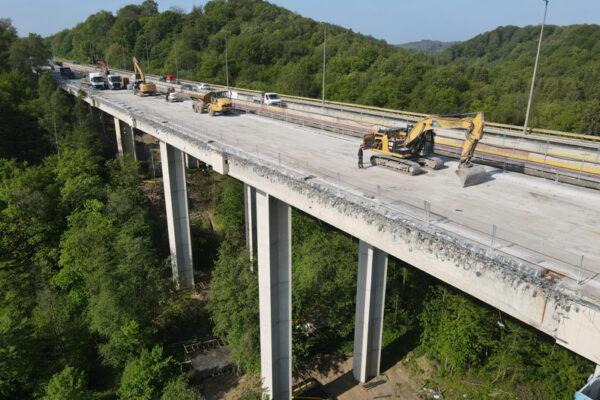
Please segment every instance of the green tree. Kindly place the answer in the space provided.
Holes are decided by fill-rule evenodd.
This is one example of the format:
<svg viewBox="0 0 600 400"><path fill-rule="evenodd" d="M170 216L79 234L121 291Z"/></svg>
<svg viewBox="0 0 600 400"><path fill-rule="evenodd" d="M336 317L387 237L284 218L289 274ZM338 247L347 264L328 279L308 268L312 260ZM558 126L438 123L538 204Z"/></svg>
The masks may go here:
<svg viewBox="0 0 600 400"><path fill-rule="evenodd" d="M177 379L169 381L163 390L163 393L160 399L163 400L201 400L204 398L192 388L188 384L185 379L180 375Z"/></svg>
<svg viewBox="0 0 600 400"><path fill-rule="evenodd" d="M221 245L211 280L211 296L207 305L214 326L213 330L214 334L224 338L231 350L232 357L247 371L252 372L258 371L260 361L259 344L258 282L256 274L250 271L251 265L247 251L243 246L224 241Z"/></svg>
<svg viewBox="0 0 600 400"><path fill-rule="evenodd" d="M32 33L31 32L27 38L19 38L12 43L9 50L9 62L12 67L24 73L32 73L33 70L40 70L42 66L48 65L48 60L51 56L51 53L40 35Z"/></svg>
<svg viewBox="0 0 600 400"><path fill-rule="evenodd" d="M171 357L163 357L162 347L156 346L150 351L143 349L138 357L129 361L125 366L118 391L119 399L126 400L151 400L159 396L169 381L174 362Z"/></svg>
<svg viewBox="0 0 600 400"><path fill-rule="evenodd" d="M64 370L59 373L55 374L49 382L46 388L46 394L41 400L63 400L67 399L72 400L85 400L90 398L90 394L86 388L84 374L80 371L71 367L67 366Z"/></svg>
<svg viewBox="0 0 600 400"><path fill-rule="evenodd" d="M12 25L12 21L8 18L0 18L0 72L6 71L10 69L9 54L9 50L12 43L18 38L16 28Z"/></svg>

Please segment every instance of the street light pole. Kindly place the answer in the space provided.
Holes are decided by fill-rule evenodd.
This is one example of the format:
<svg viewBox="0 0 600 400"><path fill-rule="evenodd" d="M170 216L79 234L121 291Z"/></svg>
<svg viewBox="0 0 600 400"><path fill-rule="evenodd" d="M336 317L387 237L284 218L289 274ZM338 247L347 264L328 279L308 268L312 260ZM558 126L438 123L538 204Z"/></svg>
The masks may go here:
<svg viewBox="0 0 600 400"><path fill-rule="evenodd" d="M229 85L228 66L228 47L227 36L225 32L225 36L226 54L226 85L228 91L229 89Z"/></svg>
<svg viewBox="0 0 600 400"><path fill-rule="evenodd" d="M175 48L176 66L176 82L179 82L178 75L178 59L177 46L177 42L175 34L174 33Z"/></svg>
<svg viewBox="0 0 600 400"><path fill-rule="evenodd" d="M323 74L322 93L322 103L324 106L325 92L325 83L326 63L326 26L324 26L324 43L323 62Z"/></svg>
<svg viewBox="0 0 600 400"><path fill-rule="evenodd" d="M544 15L541 27L540 35L538 45L536 58L534 68L532 80L527 108L525 122L523 130L523 134L526 135L527 131L528 122L534 87L536 74L538 63L541 46L545 21L546 17L548 4L549 0L542 0L545 1L545 8Z"/></svg>
<svg viewBox="0 0 600 400"><path fill-rule="evenodd" d="M123 63L123 69L127 68L126 67L125 56L124 51L124 47L123 38L121 38L122 51Z"/></svg>
<svg viewBox="0 0 600 400"><path fill-rule="evenodd" d="M148 70L148 74L151 74L150 69L150 63L149 58L148 45L146 36L144 36L146 47L147 58Z"/></svg>

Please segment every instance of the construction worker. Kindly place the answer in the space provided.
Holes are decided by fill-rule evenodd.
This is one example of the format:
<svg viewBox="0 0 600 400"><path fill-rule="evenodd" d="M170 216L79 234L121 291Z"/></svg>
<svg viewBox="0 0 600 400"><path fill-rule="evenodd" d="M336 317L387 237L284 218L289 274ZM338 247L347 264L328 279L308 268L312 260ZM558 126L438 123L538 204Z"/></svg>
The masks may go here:
<svg viewBox="0 0 600 400"><path fill-rule="evenodd" d="M363 163L363 147L362 144L359 148L358 153L358 168L364 168Z"/></svg>

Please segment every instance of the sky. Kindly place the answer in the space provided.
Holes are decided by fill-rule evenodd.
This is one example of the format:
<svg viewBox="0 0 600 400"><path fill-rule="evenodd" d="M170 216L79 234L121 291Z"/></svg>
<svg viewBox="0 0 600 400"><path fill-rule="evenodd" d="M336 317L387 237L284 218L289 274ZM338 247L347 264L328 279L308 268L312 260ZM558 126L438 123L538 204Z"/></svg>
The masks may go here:
<svg viewBox="0 0 600 400"><path fill-rule="evenodd" d="M446 41L463 41L502 25L537 25L541 23L544 11L544 0L271 0L271 2L309 18L342 26L379 39L383 39L392 44L399 44L427 39ZM46 36L74 26L92 14L101 10L115 11L127 4L139 4L144 0L103 0L99 1L83 0L0 0L0 18L10 18L21 36L27 36L30 31ZM579 24L600 24L600 0L550 0L546 24L564 25ZM157 0L160 12L175 6L189 12L194 5L204 5L206 0Z"/></svg>

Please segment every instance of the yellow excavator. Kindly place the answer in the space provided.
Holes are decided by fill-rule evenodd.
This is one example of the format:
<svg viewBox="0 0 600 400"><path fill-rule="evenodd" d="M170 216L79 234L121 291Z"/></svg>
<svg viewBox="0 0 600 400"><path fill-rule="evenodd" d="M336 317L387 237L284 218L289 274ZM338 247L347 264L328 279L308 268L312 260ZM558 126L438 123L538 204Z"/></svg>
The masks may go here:
<svg viewBox="0 0 600 400"><path fill-rule="evenodd" d="M146 95L153 96L156 92L156 85L153 83L146 83L145 76L139 65L137 60L134 55L133 60L135 75L135 79L133 88L136 95Z"/></svg>
<svg viewBox="0 0 600 400"><path fill-rule="evenodd" d="M480 183L487 177L483 167L474 167L471 161L476 147L479 141L483 136L483 130L485 122L483 112L446 116L432 116L421 119L414 125L409 125L405 128L391 128L381 129L363 136L363 149L372 150L383 155L372 155L370 161L373 166L384 166L413 176L422 172L421 166L436 170L443 166L443 162L440 158L432 156L434 152L434 129L467 129L466 137L461 154L459 166L456 173L461 179L464 187Z"/></svg>

